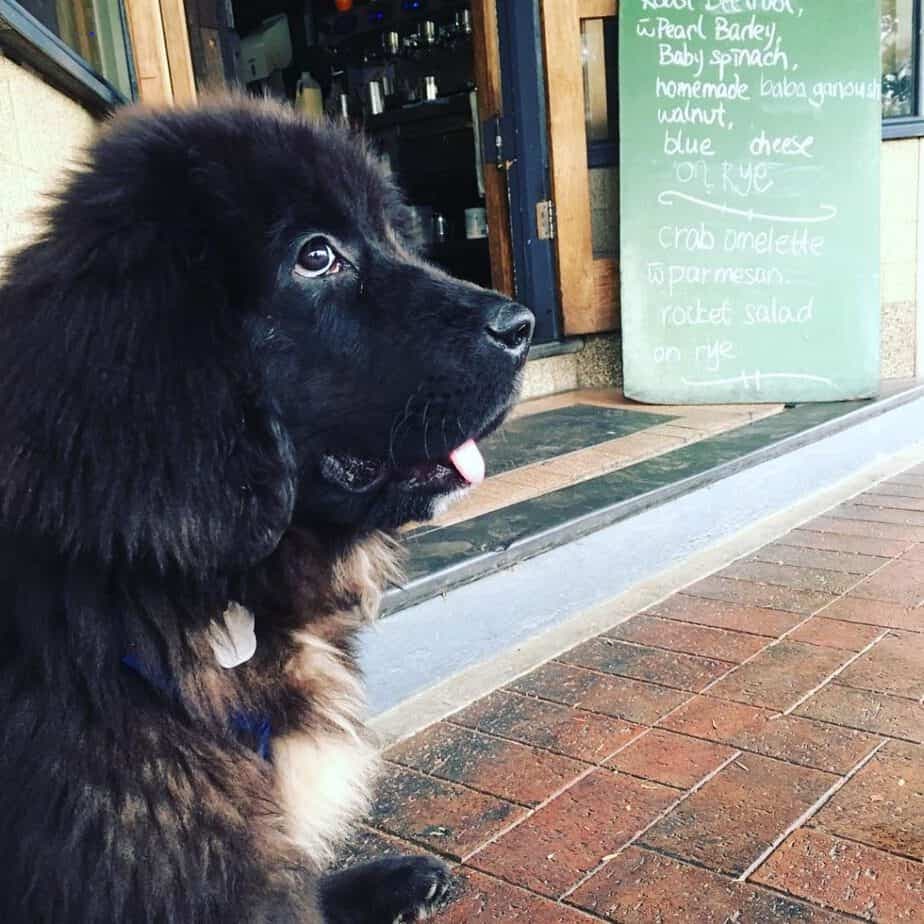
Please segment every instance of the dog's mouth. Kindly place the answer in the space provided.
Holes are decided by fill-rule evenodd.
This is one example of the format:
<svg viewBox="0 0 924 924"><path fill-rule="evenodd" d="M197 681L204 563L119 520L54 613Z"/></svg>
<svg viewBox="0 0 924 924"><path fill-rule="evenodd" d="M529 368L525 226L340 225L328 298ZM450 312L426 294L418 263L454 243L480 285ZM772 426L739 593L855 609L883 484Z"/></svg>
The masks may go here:
<svg viewBox="0 0 924 924"><path fill-rule="evenodd" d="M351 494L367 494L390 482L400 490L416 493L439 494L479 484L485 479L485 461L474 439L469 439L455 449L444 459L421 462L406 466L390 464L386 460L365 458L343 453L322 455L320 466L321 476L328 482Z"/></svg>

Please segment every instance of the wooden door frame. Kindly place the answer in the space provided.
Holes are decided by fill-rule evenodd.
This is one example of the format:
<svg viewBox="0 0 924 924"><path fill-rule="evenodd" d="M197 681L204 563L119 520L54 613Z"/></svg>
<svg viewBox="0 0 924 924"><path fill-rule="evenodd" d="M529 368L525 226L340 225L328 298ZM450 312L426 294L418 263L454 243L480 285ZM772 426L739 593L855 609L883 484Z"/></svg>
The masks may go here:
<svg viewBox="0 0 924 924"><path fill-rule="evenodd" d="M139 97L142 103L161 104L187 104L195 101L197 95L188 34L184 0L123 0L129 29Z"/></svg>
<svg viewBox="0 0 924 924"><path fill-rule="evenodd" d="M585 119L580 27L580 20L617 16L619 0L543 0L543 31L545 47L549 134L553 198L555 204L559 294L565 335L575 335L615 330L619 325L618 296L618 260L614 258L593 258L590 190Z"/></svg>
<svg viewBox="0 0 924 924"><path fill-rule="evenodd" d="M482 126L500 123L504 113L496 0L471 0L475 84L477 88L478 113L481 125L472 126L475 132L480 131ZM516 294L507 180L506 173L485 150L483 171L485 191L485 201L489 226L488 241L492 284L494 288L512 297ZM495 140L485 135L484 141L487 147Z"/></svg>

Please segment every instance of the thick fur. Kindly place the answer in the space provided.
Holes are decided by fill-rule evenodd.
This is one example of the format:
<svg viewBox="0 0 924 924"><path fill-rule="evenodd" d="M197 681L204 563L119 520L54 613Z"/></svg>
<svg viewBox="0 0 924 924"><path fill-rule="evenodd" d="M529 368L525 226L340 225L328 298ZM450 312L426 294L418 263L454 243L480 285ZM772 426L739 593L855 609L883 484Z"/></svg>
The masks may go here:
<svg viewBox="0 0 924 924"><path fill-rule="evenodd" d="M380 166L356 138L335 127L308 125L281 107L235 100L186 111L127 113L114 120L51 205L45 234L13 260L0 290L0 698L0 920L14 924L133 922L388 922L424 915L446 888L445 870L431 860L388 861L325 877L324 869L373 785L375 753L362 724L362 695L354 654L355 633L376 613L380 591L396 574L391 529L430 516L460 486L446 458L456 446L497 426L512 402L532 326L527 312L497 295L449 278L420 259L406 233L406 206ZM233 602L255 615L256 656L235 669L219 667L209 642L210 628ZM319 233L334 242L342 260L324 278L303 278L301 247ZM269 762L230 718L239 713L267 718L273 733Z"/></svg>

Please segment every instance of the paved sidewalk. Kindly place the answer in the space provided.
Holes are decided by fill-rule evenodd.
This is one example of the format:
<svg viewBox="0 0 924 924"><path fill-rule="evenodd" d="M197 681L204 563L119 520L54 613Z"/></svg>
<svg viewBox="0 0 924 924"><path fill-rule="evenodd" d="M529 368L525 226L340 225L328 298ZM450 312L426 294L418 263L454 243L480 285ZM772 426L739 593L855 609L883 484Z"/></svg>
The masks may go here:
<svg viewBox="0 0 924 924"><path fill-rule="evenodd" d="M391 750L371 825L361 831L354 849L357 856L397 850L433 850L457 865L456 901L437 919L442 924L469 922L707 922L924 921L924 547L924 465L892 478L593 640L578 646Z"/></svg>

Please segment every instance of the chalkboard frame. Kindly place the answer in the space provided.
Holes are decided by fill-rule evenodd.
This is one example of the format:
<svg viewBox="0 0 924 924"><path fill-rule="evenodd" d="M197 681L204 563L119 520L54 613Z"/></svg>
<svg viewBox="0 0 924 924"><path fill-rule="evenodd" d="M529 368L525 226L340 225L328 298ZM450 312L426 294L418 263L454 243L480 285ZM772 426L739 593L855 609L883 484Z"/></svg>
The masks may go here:
<svg viewBox="0 0 924 924"><path fill-rule="evenodd" d="M818 207L807 211L774 209L736 208L679 192L661 119L654 87L660 64L645 40L659 44L642 18L640 0L624 0L620 5L620 85L622 96L620 133L623 344L625 391L628 397L648 403L767 403L847 400L872 397L878 392L880 355L879 174L882 123L880 102L879 3L868 7L868 0L847 0L848 10L830 0L816 0L808 15L817 29L849 19L854 46L847 48L837 29L827 28L822 37L809 35L792 24L807 11L803 8L777 35L797 36L789 51L809 46L799 63L807 65L799 78L845 84L855 80L867 88L859 98L848 97L857 109L822 122L835 135L822 158L805 170L807 195ZM778 279L792 296L801 285L808 294L806 318L822 320L796 331L788 341L781 327L764 327L761 313L731 308L732 321L714 314L679 323L740 325L733 330L745 345L743 349L727 340L728 353L719 355L729 370L737 361L743 369L722 375L710 366L711 375L691 373L695 363L705 364L691 336L656 352L658 317L665 332L673 322L659 311L665 280L650 271L664 242L652 243L652 232L669 207L693 224L690 210L740 223L823 222L828 241L814 255L824 254L820 263ZM798 106L765 98L762 85L760 98L745 106L739 133L752 132L738 142L737 151L746 152L757 126L772 115L789 126L813 111L806 101L801 116ZM839 53L837 78L820 76L831 62L817 59L816 48ZM668 21L671 26L691 26L703 5L697 0L693 8ZM683 283L671 289L672 301L691 303L695 300ZM676 264L696 264L691 252L710 248L688 246L685 257L665 256ZM708 12L699 33L707 47L714 30ZM833 181L840 178L839 197L831 206L823 204ZM779 184L791 207L798 199L797 186ZM747 283L764 286L763 301L770 302L777 277L771 282ZM732 160L757 159L752 142L751 153L724 154ZM849 173L843 164L854 147L858 152ZM805 323L782 312L782 324ZM767 362L754 360L764 349ZM746 313L749 332L740 327ZM813 313L816 296L821 309ZM766 265L779 258L776 251Z"/></svg>

